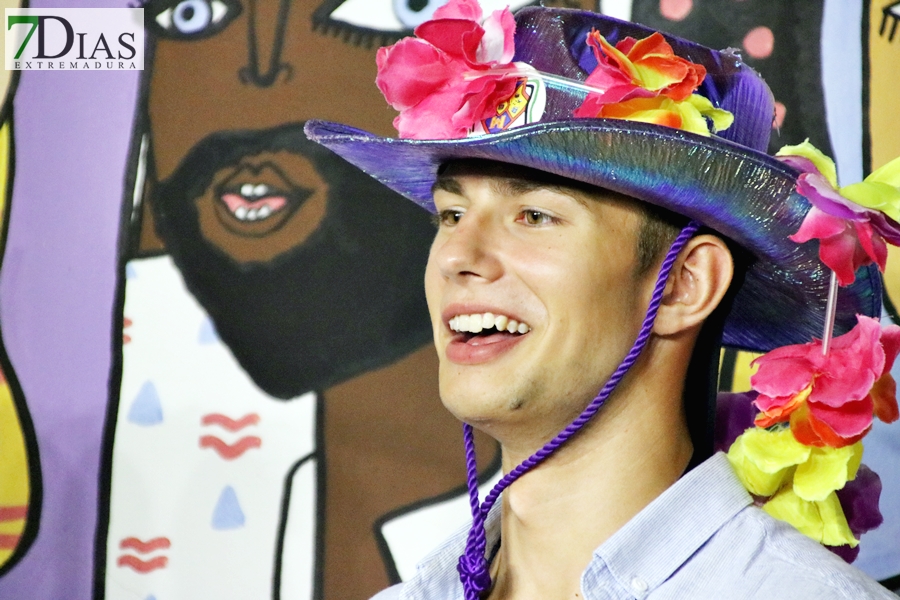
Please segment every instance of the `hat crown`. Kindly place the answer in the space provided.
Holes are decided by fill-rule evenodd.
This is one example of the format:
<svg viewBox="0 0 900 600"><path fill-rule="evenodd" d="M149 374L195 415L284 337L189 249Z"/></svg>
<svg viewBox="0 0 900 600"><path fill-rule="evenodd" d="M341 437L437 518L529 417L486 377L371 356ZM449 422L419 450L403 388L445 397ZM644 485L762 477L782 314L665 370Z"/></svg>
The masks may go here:
<svg viewBox="0 0 900 600"><path fill-rule="evenodd" d="M586 41L591 30L595 29L613 45L628 37L643 39L655 33L653 29L583 10L530 7L516 12L515 61L527 63L539 71L583 82L598 63ZM731 127L715 134L719 137L761 152L767 151L774 115L774 99L770 89L756 71L744 64L738 51L733 49L717 51L661 32L676 55L706 67L707 75L697 92L711 101L714 106L731 112L735 118ZM567 120L584 99L584 93L552 88L547 90L547 99L542 121Z"/></svg>

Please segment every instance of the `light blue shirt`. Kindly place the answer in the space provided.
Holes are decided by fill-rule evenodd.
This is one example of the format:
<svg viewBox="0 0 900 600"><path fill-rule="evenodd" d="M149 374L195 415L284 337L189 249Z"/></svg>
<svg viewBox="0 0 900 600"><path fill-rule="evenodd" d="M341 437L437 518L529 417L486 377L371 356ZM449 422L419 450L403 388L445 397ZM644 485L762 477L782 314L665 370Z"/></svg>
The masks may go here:
<svg viewBox="0 0 900 600"><path fill-rule="evenodd" d="M860 571L783 522L777 521L756 507L734 473L724 454L718 453L685 475L594 551L593 557L580 581L585 600L729 600L754 599L829 600L894 599L898 598ZM455 568L464 547L468 527L453 536L419 563L415 577L378 594L371 600L463 600L464 594ZM495 545L500 535L500 502L489 513L486 529L489 549Z"/></svg>

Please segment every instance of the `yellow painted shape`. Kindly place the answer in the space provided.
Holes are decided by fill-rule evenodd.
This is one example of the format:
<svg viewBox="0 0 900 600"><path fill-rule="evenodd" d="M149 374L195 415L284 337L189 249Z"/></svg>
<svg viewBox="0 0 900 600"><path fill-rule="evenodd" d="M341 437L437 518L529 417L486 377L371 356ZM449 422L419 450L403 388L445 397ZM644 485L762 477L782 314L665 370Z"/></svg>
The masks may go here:
<svg viewBox="0 0 900 600"><path fill-rule="evenodd" d="M10 140L10 124L8 120L0 128L0 231L2 231L3 219L5 212L8 188L8 173ZM0 244L3 244L5 240L0 237Z"/></svg>
<svg viewBox="0 0 900 600"><path fill-rule="evenodd" d="M28 504L30 489L28 459L23 432L11 391L2 373L0 373L0 508L24 506ZM8 120L0 129L0 227L7 199L7 194L10 136L10 126ZM25 519L0 521L0 535L21 535L25 527ZM12 556L14 549L0 549L0 567ZM0 245L5 240L0 239Z"/></svg>
<svg viewBox="0 0 900 600"><path fill-rule="evenodd" d="M892 41L889 37L893 24L891 18L886 19L884 35L880 34L884 8L894 2L890 0L869 0L869 38L867 46L869 62L869 128L871 160L873 170L900 156L900 96L897 92L897 75L900 71L900 26ZM885 285L888 295L895 307L900 308L900 249L889 245L887 266L885 273Z"/></svg>
<svg viewBox="0 0 900 600"><path fill-rule="evenodd" d="M762 354L743 351L738 351L735 360L732 385L730 389L722 391L743 392L751 390L750 378L756 371L757 367L751 367L750 363ZM723 348L720 354L720 366L726 350Z"/></svg>
<svg viewBox="0 0 900 600"><path fill-rule="evenodd" d="M4 379L0 385L0 508L9 507L20 507L28 504L30 488L27 453L23 433L9 385ZM25 526L24 518L10 521L0 521L0 535L21 535ZM0 566L6 562L12 554L14 549L0 549Z"/></svg>

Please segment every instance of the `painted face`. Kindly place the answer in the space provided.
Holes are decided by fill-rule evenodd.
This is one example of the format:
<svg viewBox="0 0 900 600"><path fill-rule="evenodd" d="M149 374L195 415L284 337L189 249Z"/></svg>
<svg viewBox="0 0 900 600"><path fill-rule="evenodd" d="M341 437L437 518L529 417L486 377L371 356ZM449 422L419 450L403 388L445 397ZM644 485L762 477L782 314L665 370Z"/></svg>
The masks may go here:
<svg viewBox="0 0 900 600"><path fill-rule="evenodd" d="M219 131L268 131L281 125L316 118L346 123L383 135L394 135L393 114L374 84L376 46L410 33L414 26L430 17L444 1L378 0L151 0L145 9L159 39L155 49L148 104L156 181L167 181L195 146ZM267 261L303 243L323 219L327 178L305 156L278 156L266 151L245 156L208 177L210 184L194 201L203 220L204 237L240 263ZM507 1L482 2L486 11L506 6ZM529 3L519 0L512 9Z"/></svg>
<svg viewBox="0 0 900 600"><path fill-rule="evenodd" d="M324 387L407 354L428 340L429 326L421 286L426 251L433 233L426 214L323 148L306 140L301 125L312 117L341 121L389 136L394 115L374 85L376 46L407 29L406 25L374 22L375 10L356 10L354 23L336 13L344 3L303 0L150 0L144 8L156 38L147 102L149 134L148 202L156 229L191 291L213 318L218 333L254 381L271 395L288 398L307 390ZM376 9L391 12L390 2Z"/></svg>
<svg viewBox="0 0 900 600"><path fill-rule="evenodd" d="M440 223L426 270L426 292L440 363L441 397L452 413L490 432L496 424L531 421L546 429L542 436L555 434L583 410L627 353L639 330L652 281L636 277L636 239L641 217L636 204L590 196L532 171L452 168L440 180L434 195Z"/></svg>

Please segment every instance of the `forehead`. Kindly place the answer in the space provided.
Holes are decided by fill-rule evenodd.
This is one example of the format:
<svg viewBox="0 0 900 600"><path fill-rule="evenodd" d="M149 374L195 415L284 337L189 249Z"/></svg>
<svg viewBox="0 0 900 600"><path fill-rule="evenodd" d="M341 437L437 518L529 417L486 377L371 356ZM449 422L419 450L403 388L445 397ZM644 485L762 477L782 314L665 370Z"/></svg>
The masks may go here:
<svg viewBox="0 0 900 600"><path fill-rule="evenodd" d="M612 204L631 212L644 213L647 205L629 196L558 175L523 166L493 161L472 159L448 162L441 166L431 192L443 191L456 195L464 195L461 178L474 177L490 178L493 192L507 196L517 196L544 189L571 196L580 203L590 206L592 201L601 204Z"/></svg>

